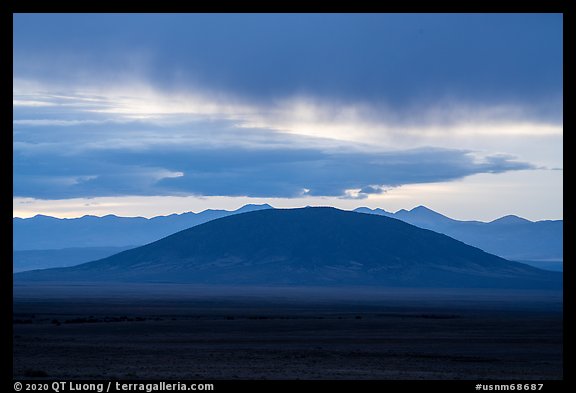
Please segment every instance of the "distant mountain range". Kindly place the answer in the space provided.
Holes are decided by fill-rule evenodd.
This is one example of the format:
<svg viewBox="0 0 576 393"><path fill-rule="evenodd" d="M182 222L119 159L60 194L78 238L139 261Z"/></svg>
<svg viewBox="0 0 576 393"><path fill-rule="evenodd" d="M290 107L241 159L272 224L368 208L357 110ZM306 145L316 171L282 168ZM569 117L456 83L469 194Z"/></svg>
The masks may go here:
<svg viewBox="0 0 576 393"><path fill-rule="evenodd" d="M217 210L208 210L198 213L191 212L151 218L135 217L119 217L112 215L101 217L92 216L70 219L61 219L40 215L25 219L13 218L13 243L14 271L20 271L43 267L69 266L105 257L129 247L134 247L152 242L182 230L219 218L246 212L269 209L274 209L269 205L247 205L235 211ZM422 206L409 210L403 210L393 213L381 209L357 208L357 212L396 218L419 227L439 232L504 258L524 262L550 270L562 270L563 248L563 220L534 222L515 216L506 216L488 223L476 221L460 221L452 219Z"/></svg>
<svg viewBox="0 0 576 393"><path fill-rule="evenodd" d="M284 285L432 287L547 288L561 288L562 274L540 270L520 263L511 262L433 231L422 229L399 220L383 216L363 214L331 208L302 208L298 209L266 209L217 219L174 234L155 242L96 261L72 267L31 271L15 274L15 281L64 281L169 282L238 285Z"/></svg>
<svg viewBox="0 0 576 393"><path fill-rule="evenodd" d="M563 261L563 220L549 220L533 222L513 215L505 216L491 222L467 221L458 221L445 216L423 206L419 206L409 211L402 209L395 213L387 212L381 209L357 208L356 212L381 215L396 218L422 228L445 234L459 240L505 258L513 260L546 261Z"/></svg>
<svg viewBox="0 0 576 393"><path fill-rule="evenodd" d="M62 219L41 215L26 219L18 218L13 218L13 250L35 250L58 249L74 247L113 247L136 246L146 244L185 229L225 216L264 209L271 209L270 204L256 205L248 204L235 211L217 210L206 210L199 213L190 212L150 218L138 217L120 217L113 215L107 215L102 217L92 216L84 216L80 218Z"/></svg>

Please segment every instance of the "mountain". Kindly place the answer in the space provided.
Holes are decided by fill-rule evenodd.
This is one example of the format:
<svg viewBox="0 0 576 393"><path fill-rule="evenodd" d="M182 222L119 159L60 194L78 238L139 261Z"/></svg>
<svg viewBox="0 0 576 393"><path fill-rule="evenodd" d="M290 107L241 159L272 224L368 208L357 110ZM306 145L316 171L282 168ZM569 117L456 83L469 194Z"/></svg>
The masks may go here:
<svg viewBox="0 0 576 393"><path fill-rule="evenodd" d="M492 224L504 225L508 225L523 224L530 223L531 221L525 219L517 216L515 215L508 215L497 219L490 222Z"/></svg>
<svg viewBox="0 0 576 393"><path fill-rule="evenodd" d="M152 243L96 261L72 267L32 271L15 274L15 281L97 281L172 282L239 285L297 285L358 286L443 287L555 288L561 286L561 274L541 270L495 256L444 235L420 228L392 218L340 210L333 208L303 208L299 209L268 209L220 218L177 233Z"/></svg>
<svg viewBox="0 0 576 393"><path fill-rule="evenodd" d="M118 247L139 246L159 239L179 231L225 216L263 209L271 209L271 205L247 205L235 211L217 210L206 210L200 213L175 214L148 219L140 217L132 218L109 215L102 217L88 216L72 219L60 219L39 215L29 219L13 218L13 248L16 252L23 250L47 250L73 248L77 251L57 254L49 252L15 255L15 263L21 255L26 259L32 258L34 262L32 268L63 266L67 265L58 261L69 261L68 255L75 254L74 261L80 263L90 261L106 255L94 255L90 249L96 247ZM354 211L400 219L408 223L444 234L504 258L528 263L534 266L556 270L562 270L563 250L563 220L534 222L515 216L506 216L488 223L476 221L458 221L445 216L423 206L419 206L411 210L400 210L394 213L379 209L359 208ZM87 248L86 257L81 257L80 248Z"/></svg>
<svg viewBox="0 0 576 393"><path fill-rule="evenodd" d="M371 214L384 215L382 216L394 217L394 213L389 212L379 208L373 209L372 209L365 207L360 207L354 210L356 212Z"/></svg>
<svg viewBox="0 0 576 393"><path fill-rule="evenodd" d="M108 215L103 217L89 216L71 219L62 219L40 215L28 219L13 218L13 250L37 250L88 247L124 247L132 245L142 245L196 225L233 214L272 208L269 204L262 205L246 205L235 211L217 210L206 210L200 213L191 212L154 217L149 219L141 217L120 217L113 215Z"/></svg>
<svg viewBox="0 0 576 393"><path fill-rule="evenodd" d="M419 206L409 211L402 209L392 215L392 217L408 222L421 227L427 227L425 226L448 224L452 223L456 220L454 220L434 211L423 206Z"/></svg>
<svg viewBox="0 0 576 393"><path fill-rule="evenodd" d="M563 261L563 220L533 222L513 215L505 216L491 222L467 221L454 220L422 206L419 206L411 210L400 210L395 213L390 213L380 209L359 208L354 211L370 214L383 215L400 219L408 223L427 229L442 233L491 253L507 259L547 263L543 261Z"/></svg>

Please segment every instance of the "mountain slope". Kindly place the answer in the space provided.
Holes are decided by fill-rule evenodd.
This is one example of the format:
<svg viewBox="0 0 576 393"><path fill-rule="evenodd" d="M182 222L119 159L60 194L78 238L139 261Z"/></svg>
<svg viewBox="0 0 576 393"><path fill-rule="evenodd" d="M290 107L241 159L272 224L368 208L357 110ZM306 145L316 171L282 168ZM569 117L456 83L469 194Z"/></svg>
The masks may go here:
<svg viewBox="0 0 576 393"><path fill-rule="evenodd" d="M221 218L177 233L150 244L120 253L107 258L73 267L20 273L15 275L15 280L181 282L216 284L286 285L333 285L425 286L438 287L494 287L537 288L558 287L561 283L561 274L543 271L497 257L441 234L419 228L395 219L328 208L305 208L301 209L269 209Z"/></svg>
<svg viewBox="0 0 576 393"><path fill-rule="evenodd" d="M401 210L395 213L390 213L380 209L359 208L354 211L370 214L383 215L399 219L416 226L442 233L493 254L512 260L552 260L561 261L563 257L563 220L533 222L516 216L509 215L487 223L476 221L460 221L449 218L422 206L409 210Z"/></svg>
<svg viewBox="0 0 576 393"><path fill-rule="evenodd" d="M153 217L149 219L141 217L121 217L109 215L103 217L89 216L72 219L61 219L40 215L25 219L13 218L13 250L36 250L87 247L121 247L146 244L179 231L219 218L234 214L273 208L266 204L262 205L246 205L235 211L217 210L206 210L200 213L189 212L187 213Z"/></svg>
<svg viewBox="0 0 576 393"><path fill-rule="evenodd" d="M13 251L13 273L37 269L45 269L55 267L63 267L72 266L91 261L107 257L133 247L81 247L77 248L52 249L46 250L27 250Z"/></svg>

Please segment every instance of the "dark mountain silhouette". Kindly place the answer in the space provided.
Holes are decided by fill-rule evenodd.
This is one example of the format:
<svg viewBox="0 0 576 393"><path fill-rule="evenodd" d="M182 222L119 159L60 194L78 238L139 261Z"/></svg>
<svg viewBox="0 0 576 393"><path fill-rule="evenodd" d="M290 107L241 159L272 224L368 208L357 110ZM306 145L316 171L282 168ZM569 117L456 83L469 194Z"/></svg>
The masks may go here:
<svg viewBox="0 0 576 393"><path fill-rule="evenodd" d="M541 261L544 266L547 260L561 262L563 258L563 220L533 222L513 215L508 215L488 223L476 221L463 221L455 220L435 212L423 206L419 206L409 211L403 210L394 213L387 212L381 209L357 208L357 212L380 215L397 218L416 226L442 233L491 253L507 259L526 261Z"/></svg>
<svg viewBox="0 0 576 393"><path fill-rule="evenodd" d="M215 210L208 210L198 213L175 214L148 219L140 217L132 218L109 215L104 217L86 216L74 219L60 219L40 215L27 219L13 218L14 235L13 242L15 271L71 265L90 261L107 256L98 252L95 248L110 249L117 247L129 248L148 243L182 230L225 216L262 209L271 209L271 205L247 205L235 211ZM410 210L401 210L395 213L381 209L357 208L357 212L393 217L423 228L446 234L456 239L507 259L524 262L543 269L562 270L563 250L563 220L534 222L515 216L506 216L488 223L476 221L457 221L422 206ZM35 253L20 252L34 249ZM74 248L65 252L65 248Z"/></svg>
<svg viewBox="0 0 576 393"><path fill-rule="evenodd" d="M241 285L314 285L345 286L466 287L543 288L561 286L561 274L544 271L497 257L444 235L416 227L396 219L329 208L282 209L270 209L235 215L215 220L177 233L150 244L120 253L107 258L73 267L25 272L14 275L15 280L169 282Z"/></svg>

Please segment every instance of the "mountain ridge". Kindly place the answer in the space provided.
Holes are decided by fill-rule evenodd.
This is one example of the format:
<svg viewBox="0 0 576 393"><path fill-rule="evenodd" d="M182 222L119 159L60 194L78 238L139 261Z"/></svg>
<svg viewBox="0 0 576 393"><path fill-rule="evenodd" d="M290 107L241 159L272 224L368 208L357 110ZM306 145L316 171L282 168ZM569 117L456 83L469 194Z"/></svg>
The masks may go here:
<svg viewBox="0 0 576 393"><path fill-rule="evenodd" d="M39 215L29 218L13 218L13 249L18 251L56 249L79 247L124 247L130 245L142 245L159 239L181 230L224 216L262 209L273 208L267 204L249 204L232 211L225 210L207 209L199 213L189 212L147 218L143 217L127 217L108 215L100 217L91 215L87 215L77 218L59 218L43 215ZM50 227L38 227L38 219L42 225L47 222L54 225ZM88 226L84 225L87 221L91 221Z"/></svg>
<svg viewBox="0 0 576 393"><path fill-rule="evenodd" d="M511 214L489 222L475 221L461 221L450 218L425 207L418 207L409 211L402 209L395 213L383 212L377 209L361 208L354 210L367 214L377 214L400 219L411 224L445 234L459 240L505 258L515 260L529 261L546 260L546 259L559 261L563 260L563 220L549 220L531 221ZM418 214L410 214L416 210Z"/></svg>
<svg viewBox="0 0 576 393"><path fill-rule="evenodd" d="M324 207L325 208L267 209L227 216L181 231L152 243L99 260L72 267L32 271L16 274L13 278L20 281L92 281L179 282L206 284L253 285L360 285L393 286L555 288L561 285L561 275L541 270L495 256L444 235L414 226L397 219L353 212Z"/></svg>
<svg viewBox="0 0 576 393"><path fill-rule="evenodd" d="M25 219L13 218L13 248L15 252L32 250L45 251L69 248L118 247L137 246L149 243L171 234L211 220L233 214L262 209L273 209L269 204L253 205L248 204L234 211L208 209L198 213L189 212L149 218L139 217L121 217L113 215L107 215L103 217L92 216L70 219L61 219L43 215ZM533 261L538 267L547 265L543 261L554 261L556 268L560 268L563 257L563 220L544 220L535 222L509 215L489 222L456 220L436 212L424 206L419 206L409 210L402 209L394 213L378 208L359 207L353 211L368 214L374 214L400 219L411 224L445 234L471 245L505 258L529 263ZM52 252L46 252L46 265L55 266L52 258L58 256ZM85 259L79 262L88 262L93 253L87 250Z"/></svg>

